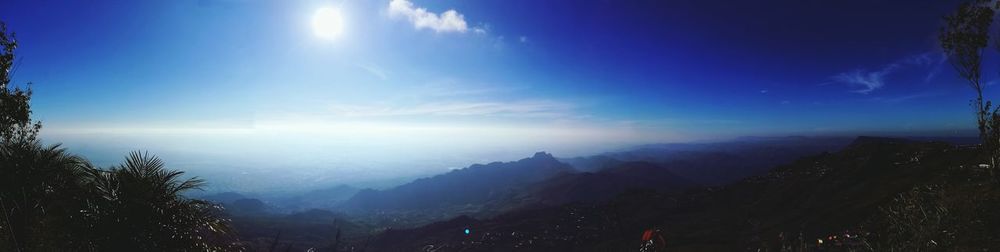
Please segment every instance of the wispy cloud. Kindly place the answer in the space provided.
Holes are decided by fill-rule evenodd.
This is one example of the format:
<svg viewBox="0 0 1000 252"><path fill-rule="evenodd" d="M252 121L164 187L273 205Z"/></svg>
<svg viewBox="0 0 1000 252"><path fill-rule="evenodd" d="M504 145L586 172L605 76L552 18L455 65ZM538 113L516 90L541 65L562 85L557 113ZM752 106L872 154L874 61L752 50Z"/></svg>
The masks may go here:
<svg viewBox="0 0 1000 252"><path fill-rule="evenodd" d="M855 88L852 92L867 94L884 87L888 76L892 75L903 69L911 67L929 68L928 74L924 78L925 82L929 82L940 71L940 67L946 59L943 54L934 52L929 52L906 57L889 64L887 64L876 70L857 69L850 71L838 74L832 77L833 81L847 84Z"/></svg>
<svg viewBox="0 0 1000 252"><path fill-rule="evenodd" d="M892 64L877 71L856 70L839 74L833 77L834 80L848 84L860 88L852 91L858 93L867 94L884 86L885 76L893 72L899 65Z"/></svg>
<svg viewBox="0 0 1000 252"><path fill-rule="evenodd" d="M470 29L463 15L452 8L439 14L431 12L424 8L418 7L408 0L393 0L389 3L388 10L389 17L400 18L404 18L411 22L416 29L427 29L442 33L451 32L464 33L470 30ZM475 27L471 29L475 33L479 34L487 32L484 28Z"/></svg>
<svg viewBox="0 0 1000 252"><path fill-rule="evenodd" d="M888 103L899 103L915 99L934 97L944 95L940 92L920 92L922 93L917 93L899 96L891 97L877 97L869 99L870 101Z"/></svg>
<svg viewBox="0 0 1000 252"><path fill-rule="evenodd" d="M410 106L364 105L336 104L329 107L335 115L349 117L381 117L404 116L501 116L524 117L543 117L550 118L570 116L575 106L567 103L543 100L530 100L526 101L502 102L434 102Z"/></svg>
<svg viewBox="0 0 1000 252"><path fill-rule="evenodd" d="M376 77L377 77L382 80L387 80L388 76L385 71L381 68L375 65L355 64L355 66L360 68L366 71Z"/></svg>
<svg viewBox="0 0 1000 252"><path fill-rule="evenodd" d="M905 63L912 65L920 66L929 67L926 75L924 79L925 83L929 82L939 74L944 64L948 58L946 54L938 52L929 52L910 57Z"/></svg>
<svg viewBox="0 0 1000 252"><path fill-rule="evenodd" d="M745 121L732 119L718 119L696 118L660 118L662 119L642 120L618 121L618 124L638 128L671 128L677 126L693 126L700 127L723 126L733 126L746 123Z"/></svg>
<svg viewBox="0 0 1000 252"><path fill-rule="evenodd" d="M459 100L478 99L486 99L510 95L516 92L524 91L530 88L516 83L506 83L499 85L493 83L475 82L470 82L453 78L443 78L406 88L400 92L401 98L409 100L426 101Z"/></svg>

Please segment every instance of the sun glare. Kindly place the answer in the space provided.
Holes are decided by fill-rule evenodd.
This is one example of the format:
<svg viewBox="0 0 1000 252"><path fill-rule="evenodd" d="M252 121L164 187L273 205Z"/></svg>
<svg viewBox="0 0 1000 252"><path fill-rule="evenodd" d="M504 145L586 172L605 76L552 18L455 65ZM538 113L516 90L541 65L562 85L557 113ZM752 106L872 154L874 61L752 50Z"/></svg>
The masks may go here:
<svg viewBox="0 0 1000 252"><path fill-rule="evenodd" d="M342 35L344 28L343 16L339 10L334 8L322 8L317 10L313 17L312 22L314 33L316 36L327 39L334 39L338 38Z"/></svg>

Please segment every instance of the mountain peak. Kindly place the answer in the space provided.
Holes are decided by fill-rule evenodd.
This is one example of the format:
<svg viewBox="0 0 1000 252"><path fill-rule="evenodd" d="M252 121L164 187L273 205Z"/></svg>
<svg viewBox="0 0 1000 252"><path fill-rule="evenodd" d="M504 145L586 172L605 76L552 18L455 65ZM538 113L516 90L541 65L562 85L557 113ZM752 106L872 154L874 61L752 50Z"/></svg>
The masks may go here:
<svg viewBox="0 0 1000 252"><path fill-rule="evenodd" d="M542 151L535 153L532 158L535 159L554 159L554 157L549 153Z"/></svg>
<svg viewBox="0 0 1000 252"><path fill-rule="evenodd" d="M540 152L536 152L533 156L521 160L519 161L524 161L533 163L548 164L563 164L551 154L547 152L541 151Z"/></svg>

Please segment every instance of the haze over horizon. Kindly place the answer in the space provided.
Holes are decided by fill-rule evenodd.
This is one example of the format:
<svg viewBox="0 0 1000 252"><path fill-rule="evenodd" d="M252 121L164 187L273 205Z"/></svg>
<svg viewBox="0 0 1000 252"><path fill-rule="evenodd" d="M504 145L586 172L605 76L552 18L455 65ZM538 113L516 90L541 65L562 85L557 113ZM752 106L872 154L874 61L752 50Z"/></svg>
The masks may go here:
<svg viewBox="0 0 1000 252"><path fill-rule="evenodd" d="M244 189L289 187L289 181L323 184L391 184L397 180L438 173L476 163L517 160L543 150L561 157L588 155L639 144L717 140L746 136L850 136L864 134L903 136L971 136L974 117L967 104L972 94L951 69L936 41L942 17L954 8L953 2L853 1L827 2L781 0L716 6L702 1L576 1L568 2L447 0L317 1L193 0L187 1L12 1L0 5L0 17L21 43L14 84L34 83L33 116L45 123L41 133L45 142L60 142L103 166L114 164L129 150L147 150L164 158L170 166L213 179L214 187ZM987 70L986 81L995 83L998 73ZM573 12L559 11L572 4Z"/></svg>

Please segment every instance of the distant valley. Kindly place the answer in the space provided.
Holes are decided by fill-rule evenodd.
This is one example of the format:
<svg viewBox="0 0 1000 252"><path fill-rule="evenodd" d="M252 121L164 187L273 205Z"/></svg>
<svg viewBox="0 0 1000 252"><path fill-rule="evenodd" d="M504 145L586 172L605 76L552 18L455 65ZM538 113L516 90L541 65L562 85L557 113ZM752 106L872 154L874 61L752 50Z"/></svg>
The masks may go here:
<svg viewBox="0 0 1000 252"><path fill-rule="evenodd" d="M262 245L279 233L284 233L286 241L305 248L329 244L340 228L345 239L362 239L382 230L416 227L461 216L483 219L493 218L512 212L558 207L570 204L604 204L630 191L639 190L669 194L685 193L765 174L774 167L805 157L838 151L852 142L853 138L826 138L782 137L778 138L743 138L728 142L648 145L587 157L557 158L543 151L517 161L473 165L435 176L420 179L392 188L380 190L339 186L280 197L259 197L233 192L206 195L201 197L222 204L233 218L235 227L249 231L240 234L244 239L260 241Z"/></svg>

